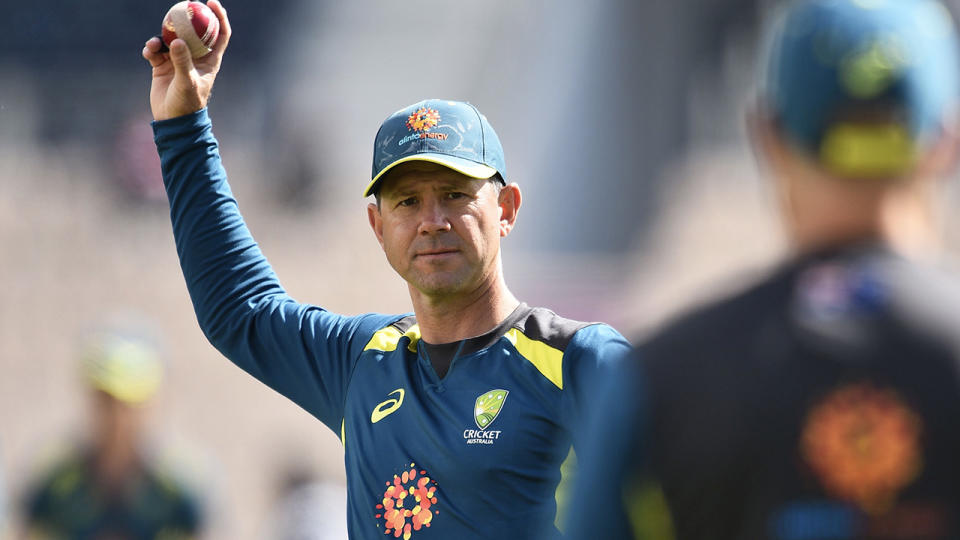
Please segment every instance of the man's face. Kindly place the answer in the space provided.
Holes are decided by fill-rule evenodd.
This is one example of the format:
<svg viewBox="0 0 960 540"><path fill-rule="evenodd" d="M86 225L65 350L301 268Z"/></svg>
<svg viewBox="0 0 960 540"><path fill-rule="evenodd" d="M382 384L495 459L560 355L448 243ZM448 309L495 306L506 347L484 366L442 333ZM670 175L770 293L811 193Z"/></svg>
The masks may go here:
<svg viewBox="0 0 960 540"><path fill-rule="evenodd" d="M100 444L116 444L136 438L143 419L143 411L142 407L124 402L101 390L93 390L94 418L94 428Z"/></svg>
<svg viewBox="0 0 960 540"><path fill-rule="evenodd" d="M411 162L400 165L388 174L380 187L380 206L371 204L368 210L370 222L391 266L415 289L426 296L441 297L470 293L499 277L499 248L501 236L506 236L512 226L515 210L504 208L502 199L512 199L512 192L504 193L490 180L471 178L445 167L425 162ZM516 190L515 185L503 190ZM519 205L519 191L515 202Z"/></svg>

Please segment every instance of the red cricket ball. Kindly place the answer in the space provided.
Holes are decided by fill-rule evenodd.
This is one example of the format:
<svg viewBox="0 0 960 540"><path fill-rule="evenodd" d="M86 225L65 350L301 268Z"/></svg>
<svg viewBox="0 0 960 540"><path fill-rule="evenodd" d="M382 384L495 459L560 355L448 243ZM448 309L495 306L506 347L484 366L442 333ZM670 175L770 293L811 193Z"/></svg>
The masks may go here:
<svg viewBox="0 0 960 540"><path fill-rule="evenodd" d="M165 45L169 47L170 43L178 37L186 42L194 58L204 56L210 52L218 37L220 26L219 20L213 12L204 3L192 1L181 1L171 7L163 20L161 37Z"/></svg>

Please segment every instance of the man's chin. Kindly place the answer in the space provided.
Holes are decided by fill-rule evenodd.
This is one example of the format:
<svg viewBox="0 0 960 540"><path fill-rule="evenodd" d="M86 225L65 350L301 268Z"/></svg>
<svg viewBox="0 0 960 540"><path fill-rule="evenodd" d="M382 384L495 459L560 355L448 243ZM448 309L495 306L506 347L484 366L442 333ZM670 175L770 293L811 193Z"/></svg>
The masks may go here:
<svg viewBox="0 0 960 540"><path fill-rule="evenodd" d="M462 289L454 285L437 285L432 284L428 285L423 285L416 287L421 294L435 298L451 297L461 293Z"/></svg>
<svg viewBox="0 0 960 540"><path fill-rule="evenodd" d="M424 278L409 281L410 284L422 294L433 297L453 296L462 293L465 288L464 280L451 276L440 276L435 274Z"/></svg>

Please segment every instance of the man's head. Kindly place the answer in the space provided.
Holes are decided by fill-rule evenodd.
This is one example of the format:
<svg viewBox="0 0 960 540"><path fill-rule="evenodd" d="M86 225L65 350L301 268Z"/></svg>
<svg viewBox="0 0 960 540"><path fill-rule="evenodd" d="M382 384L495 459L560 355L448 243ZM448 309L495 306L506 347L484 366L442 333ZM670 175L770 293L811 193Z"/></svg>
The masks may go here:
<svg viewBox="0 0 960 540"><path fill-rule="evenodd" d="M513 227L521 202L520 190L515 184L506 184L502 147L490 124L473 106L462 102L427 100L398 111L384 121L375 139L373 175L363 195L376 195L376 202L368 206L369 221L391 265L418 292L436 298L468 294L500 279L499 239L505 237Z"/></svg>
<svg viewBox="0 0 960 540"><path fill-rule="evenodd" d="M99 332L88 337L81 353L82 373L87 383L93 391L95 416L94 420L98 438L107 443L119 438L135 437L139 426L142 406L153 397L159 387L163 373L162 361L156 348L145 339L115 332Z"/></svg>
<svg viewBox="0 0 960 540"><path fill-rule="evenodd" d="M940 176L953 164L956 148L957 105L960 92L957 39L950 13L936 0L802 0L790 4L771 28L754 125L756 140L775 177L787 219L795 229L812 229L848 228L848 235L869 235L867 220L879 221L879 214L893 193L926 188L925 183L913 180ZM804 231L792 230L796 236L804 236ZM850 209L842 216L840 208Z"/></svg>
<svg viewBox="0 0 960 540"><path fill-rule="evenodd" d="M470 177L487 179L497 175L505 181L506 172L502 146L497 135L485 117L471 104L457 101L430 99L413 104L390 115L381 125L375 138L372 177L363 194L364 197L378 193L383 176L396 166L411 161L422 161L438 163Z"/></svg>
<svg viewBox="0 0 960 540"><path fill-rule="evenodd" d="M892 179L908 176L932 145L955 123L960 87L957 41L950 13L936 0L805 0L793 3L775 25L766 54L766 70L761 82L761 107L777 133L790 148L816 162L828 174L837 178Z"/></svg>

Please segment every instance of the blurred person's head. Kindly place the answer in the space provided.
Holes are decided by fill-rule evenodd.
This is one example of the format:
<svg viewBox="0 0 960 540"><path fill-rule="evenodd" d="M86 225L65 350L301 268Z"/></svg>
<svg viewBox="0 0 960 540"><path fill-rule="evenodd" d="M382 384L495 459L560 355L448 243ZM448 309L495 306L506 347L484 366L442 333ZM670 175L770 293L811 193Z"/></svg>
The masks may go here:
<svg viewBox="0 0 960 540"><path fill-rule="evenodd" d="M770 28L756 114L752 123L755 139L775 182L788 235L799 250L810 250L835 244L863 240L881 240L907 250L923 249L934 235L933 190L936 181L952 169L957 153L958 101L960 90L957 38L951 14L935 0L803 0L790 4Z"/></svg>
<svg viewBox="0 0 960 540"><path fill-rule="evenodd" d="M81 361L83 377L91 391L92 401L93 443L96 451L109 453L128 454L134 451L141 434L146 405L158 390L162 378L163 368L159 352L153 344L142 338L115 332L104 332L88 336L81 353Z"/></svg>

